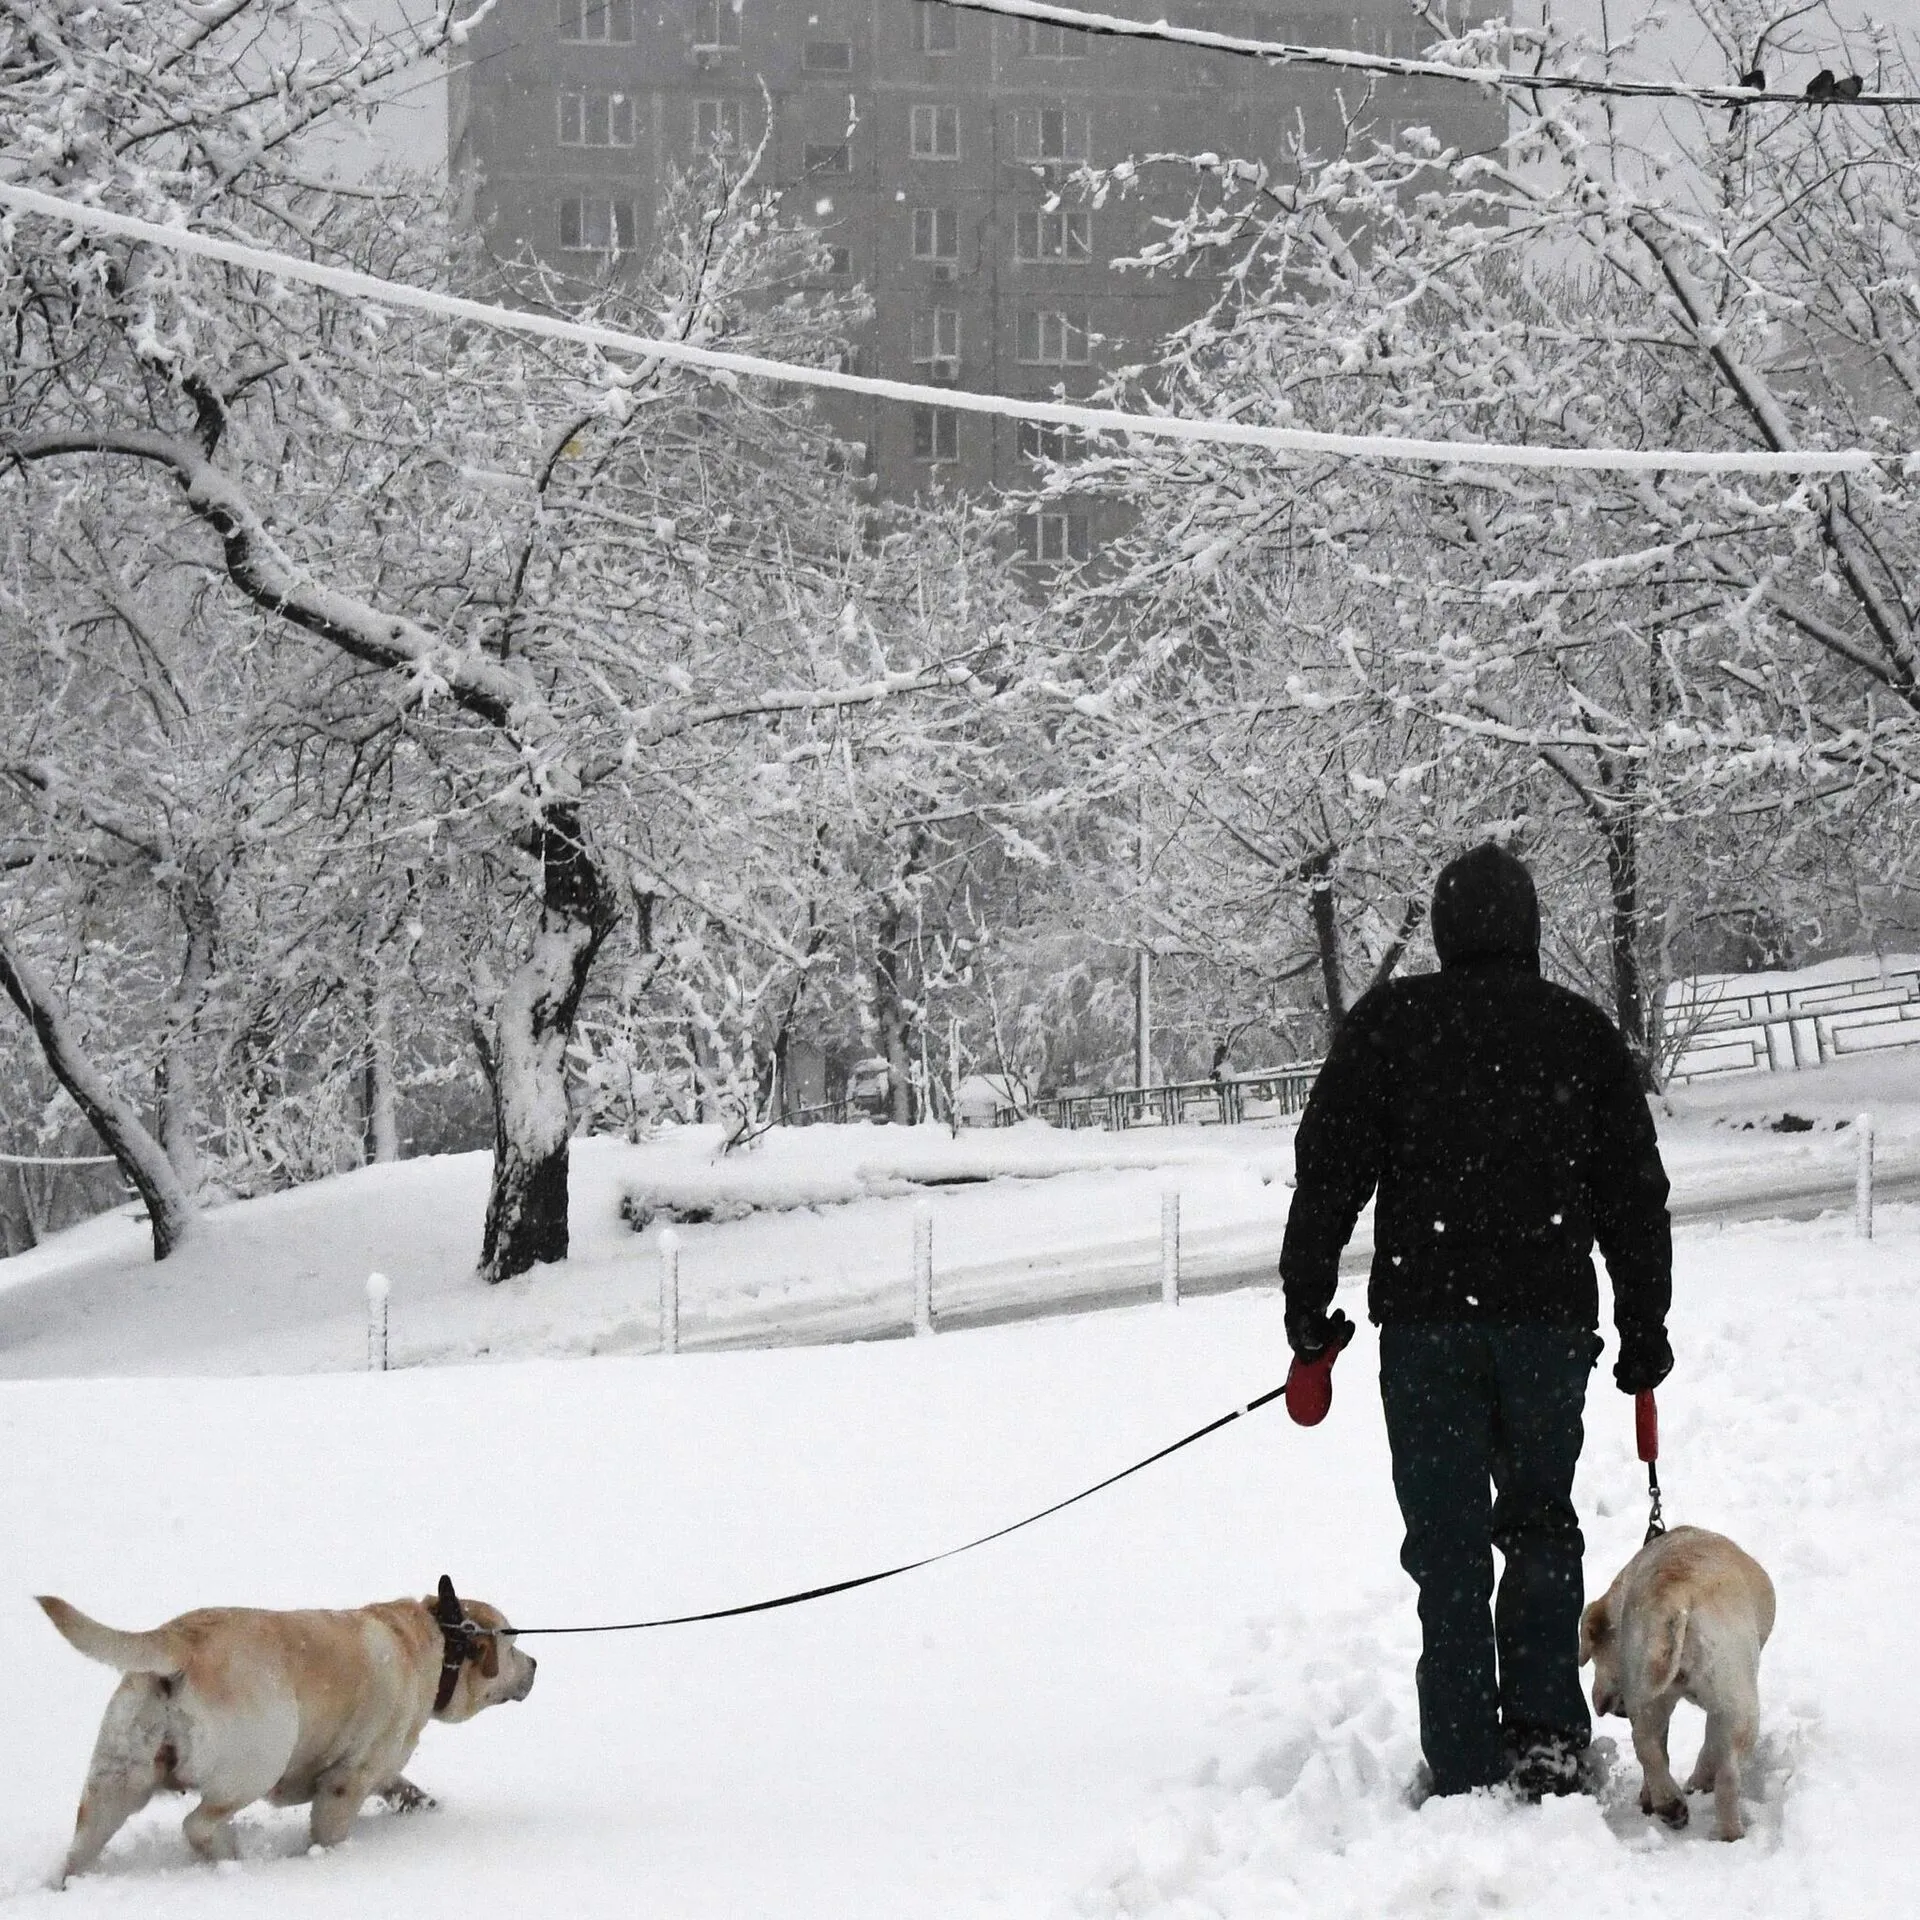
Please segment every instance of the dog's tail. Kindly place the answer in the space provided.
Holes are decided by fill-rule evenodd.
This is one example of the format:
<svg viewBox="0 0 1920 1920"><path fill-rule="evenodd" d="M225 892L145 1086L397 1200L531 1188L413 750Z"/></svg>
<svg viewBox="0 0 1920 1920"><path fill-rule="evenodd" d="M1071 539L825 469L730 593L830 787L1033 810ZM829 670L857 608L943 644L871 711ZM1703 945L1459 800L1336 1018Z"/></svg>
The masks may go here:
<svg viewBox="0 0 1920 1920"><path fill-rule="evenodd" d="M1646 1683L1650 1694L1663 1693L1674 1684L1681 1671L1691 1610L1685 1606L1669 1611L1661 1621L1646 1650Z"/></svg>
<svg viewBox="0 0 1920 1920"><path fill-rule="evenodd" d="M101 1624L58 1597L43 1595L36 1600L58 1631L80 1654L123 1673L175 1674L181 1671L183 1663L176 1637L167 1627L143 1633L127 1633Z"/></svg>

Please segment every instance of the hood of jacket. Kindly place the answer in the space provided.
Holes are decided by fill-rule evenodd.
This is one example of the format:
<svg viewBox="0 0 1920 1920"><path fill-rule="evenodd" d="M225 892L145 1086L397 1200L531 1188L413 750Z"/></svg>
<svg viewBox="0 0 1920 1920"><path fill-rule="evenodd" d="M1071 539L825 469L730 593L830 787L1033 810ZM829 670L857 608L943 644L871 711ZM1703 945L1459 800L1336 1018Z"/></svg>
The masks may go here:
<svg viewBox="0 0 1920 1920"><path fill-rule="evenodd" d="M1537 970L1540 924L1537 895L1526 865L1497 844L1486 843L1454 859L1442 870L1434 890L1430 915L1432 939L1443 970L1474 961L1506 960Z"/></svg>

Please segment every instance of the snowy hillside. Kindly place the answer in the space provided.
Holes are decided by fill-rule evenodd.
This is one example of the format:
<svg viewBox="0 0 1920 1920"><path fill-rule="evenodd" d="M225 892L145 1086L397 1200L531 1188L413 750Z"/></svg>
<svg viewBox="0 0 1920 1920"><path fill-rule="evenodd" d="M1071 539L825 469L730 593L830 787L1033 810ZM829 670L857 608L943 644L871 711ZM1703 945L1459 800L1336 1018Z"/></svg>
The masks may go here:
<svg viewBox="0 0 1920 1920"><path fill-rule="evenodd" d="M1 1299L42 1303L77 1373L147 1354L146 1378L17 1380L0 1387L0 1523L15 1571L0 1614L17 1649L15 1726L32 1731L0 1799L0 1899L19 1914L566 1915L658 1914L676 1920L1174 1920L1508 1913L1622 1915L1735 1907L1754 1920L1897 1912L1920 1870L1904 1766L1920 1696L1903 1629L1920 1571L1920 1424L1906 1412L1920 1321L1920 1207L1886 1205L1870 1245L1843 1218L1681 1228L1674 1333L1681 1368L1662 1395L1670 1515L1728 1530L1768 1564L1781 1590L1780 1626L1763 1668L1762 1808L1740 1847L1643 1822L1629 1750L1600 1805L1402 1804L1415 1758L1412 1590L1401 1574L1369 1330L1341 1364L1331 1422L1309 1434L1270 1408L1046 1524L944 1565L794 1611L651 1634L540 1641L534 1694L467 1727L430 1729L412 1771L444 1804L418 1818L368 1817L343 1851L309 1859L301 1814L254 1810L237 1868L191 1864L173 1803L159 1802L66 1894L49 1893L109 1678L59 1645L27 1597L48 1589L129 1627L198 1603L345 1604L429 1587L440 1570L530 1625L572 1625L729 1604L886 1565L964 1540L1087 1484L1276 1383L1284 1363L1278 1299L1266 1291L890 1343L263 1378L190 1378L162 1322L201 1296L145 1288L163 1270L111 1263L111 1224L59 1276L55 1247ZM471 1219L457 1163L389 1170L232 1212L206 1242L230 1253L231 1336L207 1370L334 1366L303 1300L403 1244L444 1260ZM1594 1588L1638 1545L1645 1508L1628 1407L1597 1373L1579 1493ZM1845 1155L1829 1130L1786 1136L1700 1112L1674 1121L1673 1157L1690 1178L1777 1177L1780 1153ZM1107 1233L1154 1216L1160 1171L1075 1171L1071 1215ZM911 1201L882 1200L685 1232L768 1237L828 1233ZM1180 1172L1255 1203L1259 1158L1285 1143L1251 1136ZM1051 1182L944 1190L1014 1222ZM554 1289L555 1341L596 1268ZM1699 1720L1683 1708L1675 1747L1689 1753ZM626 1175L592 1173L610 1209Z"/></svg>
<svg viewBox="0 0 1920 1920"><path fill-rule="evenodd" d="M1192 1288L1271 1283L1292 1179L1291 1124L1062 1133L1037 1123L950 1137L943 1128L825 1127L774 1130L746 1153L720 1157L716 1130L685 1127L643 1147L592 1139L573 1149L571 1260L491 1289L472 1280L488 1178L486 1155L447 1156L373 1167L209 1214L199 1240L157 1267L132 1209L88 1224L0 1264L0 1375L246 1373L357 1369L365 1363L365 1279L376 1269L392 1280L392 1356L400 1367L462 1359L652 1352L658 1344L661 1218L636 1234L622 1211L633 1194L751 1214L678 1227L683 1344L698 1347L901 1334L910 1328L915 1210L932 1213L936 1308L951 1323L1117 1291L1158 1295L1162 1195L1180 1193L1183 1278ZM1920 1055L1843 1062L1797 1074L1753 1074L1675 1093L1658 1117L1679 1213L1835 1205L1853 1178L1852 1118L1865 1109L1876 1114L1880 1175L1893 1192L1920 1179ZM1354 1263L1363 1266L1369 1226L1363 1218ZM1774 1132L1784 1114L1807 1130Z"/></svg>

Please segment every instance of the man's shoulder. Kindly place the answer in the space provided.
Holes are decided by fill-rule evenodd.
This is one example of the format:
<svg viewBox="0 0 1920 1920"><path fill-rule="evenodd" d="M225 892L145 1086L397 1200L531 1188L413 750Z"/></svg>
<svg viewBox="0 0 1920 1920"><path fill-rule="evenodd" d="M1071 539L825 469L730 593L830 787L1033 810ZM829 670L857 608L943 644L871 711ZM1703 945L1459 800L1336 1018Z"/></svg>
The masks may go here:
<svg viewBox="0 0 1920 1920"><path fill-rule="evenodd" d="M1346 1022L1356 1035L1380 1036L1403 1024L1431 1018L1469 992L1463 981L1442 970L1400 975L1369 990L1353 1007ZM1530 1004L1558 1030L1597 1045L1622 1045L1618 1028L1608 1013L1588 996L1533 972L1509 975L1508 1006Z"/></svg>
<svg viewBox="0 0 1920 1920"><path fill-rule="evenodd" d="M1594 1000L1560 983L1540 977L1538 987L1544 1001L1572 1028L1586 1032L1597 1040L1620 1042L1619 1030L1613 1018Z"/></svg>
<svg viewBox="0 0 1920 1920"><path fill-rule="evenodd" d="M1376 1036L1394 1025L1397 1021L1433 1003L1442 986L1442 975L1437 972L1399 975L1369 989L1350 1009L1343 1023L1343 1031L1357 1036Z"/></svg>

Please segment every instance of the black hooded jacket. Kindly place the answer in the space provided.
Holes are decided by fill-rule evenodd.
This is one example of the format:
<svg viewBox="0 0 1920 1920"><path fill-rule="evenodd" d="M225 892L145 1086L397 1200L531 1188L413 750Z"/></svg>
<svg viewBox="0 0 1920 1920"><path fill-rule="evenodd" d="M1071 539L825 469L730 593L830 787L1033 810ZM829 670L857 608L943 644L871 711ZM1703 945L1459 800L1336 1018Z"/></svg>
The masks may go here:
<svg viewBox="0 0 1920 1920"><path fill-rule="evenodd" d="M1442 971L1390 982L1363 997L1341 1026L1297 1131L1296 1184L1280 1261L1290 1325L1325 1312L1334 1297L1339 1256L1367 1199L1378 1190L1368 1310L1375 1322L1484 1320L1596 1327L1599 1294L1590 1252L1596 1240L1607 1259L1623 1351L1651 1337L1663 1344L1672 1270L1667 1184L1650 1115L1628 1049L1604 1012L1538 975L1538 913L1530 877L1519 861L1489 845L1449 865L1436 889L1431 922Z"/></svg>

